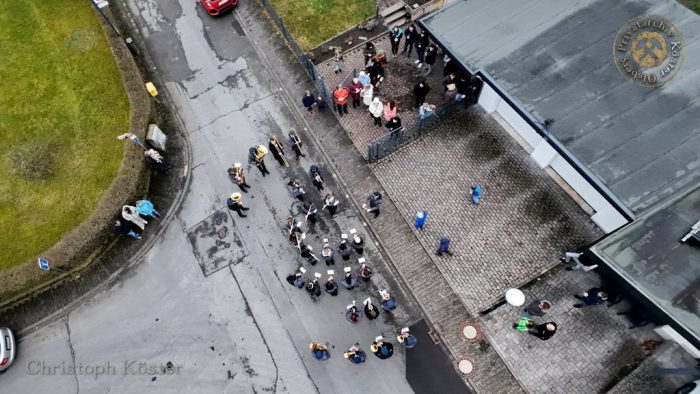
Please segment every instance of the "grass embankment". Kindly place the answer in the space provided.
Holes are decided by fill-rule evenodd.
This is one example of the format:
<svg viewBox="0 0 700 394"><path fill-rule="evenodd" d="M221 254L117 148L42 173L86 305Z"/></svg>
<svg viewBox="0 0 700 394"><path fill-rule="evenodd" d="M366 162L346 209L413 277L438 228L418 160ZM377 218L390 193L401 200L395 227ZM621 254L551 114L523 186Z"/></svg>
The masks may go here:
<svg viewBox="0 0 700 394"><path fill-rule="evenodd" d="M310 50L325 41L371 17L376 12L376 6L374 0L270 0L286 26L297 41L303 50Z"/></svg>
<svg viewBox="0 0 700 394"><path fill-rule="evenodd" d="M129 130L129 104L120 75L91 3L86 0L66 0L59 3L28 0L13 0L0 2L0 102L0 240L0 269L18 265L49 248L90 214L118 171L124 150L123 143L116 140L115 136Z"/></svg>

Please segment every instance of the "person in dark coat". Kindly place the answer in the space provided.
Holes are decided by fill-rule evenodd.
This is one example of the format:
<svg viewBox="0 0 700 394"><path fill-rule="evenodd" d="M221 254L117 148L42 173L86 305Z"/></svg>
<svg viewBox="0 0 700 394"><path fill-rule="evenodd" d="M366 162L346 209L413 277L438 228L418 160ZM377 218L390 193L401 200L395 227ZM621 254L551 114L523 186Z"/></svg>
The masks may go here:
<svg viewBox="0 0 700 394"><path fill-rule="evenodd" d="M117 218L114 224L114 229L115 233L122 235L127 235L133 238L137 239L141 239L141 234L140 236L142 230L137 226L131 222L121 218Z"/></svg>
<svg viewBox="0 0 700 394"><path fill-rule="evenodd" d="M337 208L339 203L332 193L327 193L324 199L324 209L328 209L328 210L331 215L335 215L337 211Z"/></svg>
<svg viewBox="0 0 700 394"><path fill-rule="evenodd" d="M317 106L318 110L320 113L324 112L324 111L326 107L326 102L324 98L320 95L315 99L315 103Z"/></svg>
<svg viewBox="0 0 700 394"><path fill-rule="evenodd" d="M337 250L343 259L345 261L349 260L349 257L352 250L348 243L347 239L342 239L338 246Z"/></svg>
<svg viewBox="0 0 700 394"><path fill-rule="evenodd" d="M454 73L448 73L443 79L443 89L445 92L448 88L446 87L451 84L455 84L456 85L458 80L456 74Z"/></svg>
<svg viewBox="0 0 700 394"><path fill-rule="evenodd" d="M445 64L443 71L443 76L446 76L450 74L458 74L460 70L455 60L449 57L446 63Z"/></svg>
<svg viewBox="0 0 700 394"><path fill-rule="evenodd" d="M234 193L227 199L226 203L229 209L237 212L239 216L244 218L248 216L242 213L242 212L250 209L243 206L241 200L242 197L240 193Z"/></svg>
<svg viewBox="0 0 700 394"><path fill-rule="evenodd" d="M316 277L314 280L307 283L306 286L306 290L308 294L312 297L316 296L317 297L321 295L321 291L320 286L318 283L318 279Z"/></svg>
<svg viewBox="0 0 700 394"><path fill-rule="evenodd" d="M524 309L524 313L528 316L534 316L541 317L545 315L547 311L551 308L551 303L546 300L539 301L541 300L534 300Z"/></svg>
<svg viewBox="0 0 700 394"><path fill-rule="evenodd" d="M292 148L293 152L295 152L297 160L301 157L305 157L305 153L304 155L301 150L302 144L302 143L295 131L294 132L293 130L289 132L288 137L288 142L289 144Z"/></svg>
<svg viewBox="0 0 700 394"><path fill-rule="evenodd" d="M305 213L305 219L312 223L312 224L316 222L317 218L317 211L318 211L313 203L308 202L304 202L302 205L303 212Z"/></svg>
<svg viewBox="0 0 700 394"><path fill-rule="evenodd" d="M549 322L536 325L532 324L528 324L529 329L528 334L535 336L542 340L547 340L553 336L556 332L557 328L557 324L554 322Z"/></svg>
<svg viewBox="0 0 700 394"><path fill-rule="evenodd" d="M414 44L418 35L417 31L414 25L412 23L404 32L404 48L401 54L406 54L409 58L413 49ZM408 54L407 52L408 49Z"/></svg>
<svg viewBox="0 0 700 394"><path fill-rule="evenodd" d="M372 343L371 347L371 351L379 358L383 360L390 358L393 354L394 350L393 348L393 344L380 340Z"/></svg>
<svg viewBox="0 0 700 394"><path fill-rule="evenodd" d="M345 353L344 351L344 357L354 364L360 364L365 362L366 358L366 354L360 349L358 343L349 348Z"/></svg>
<svg viewBox="0 0 700 394"><path fill-rule="evenodd" d="M369 281L373 273L373 271L363 263L362 264L360 270L360 276L362 280L366 282Z"/></svg>
<svg viewBox="0 0 700 394"><path fill-rule="evenodd" d="M373 58L376 54L376 49L373 43L369 41L368 41L365 46L364 51L364 62L365 66L368 64L369 60Z"/></svg>
<svg viewBox="0 0 700 394"><path fill-rule="evenodd" d="M305 94L302 98L302 103L307 110L309 116L313 114L313 106L316 102L316 101L314 97L309 90L306 90Z"/></svg>
<svg viewBox="0 0 700 394"><path fill-rule="evenodd" d="M338 286L333 277L334 276L329 276L329 277L325 285L325 291L332 296L337 296L338 292Z"/></svg>
<svg viewBox="0 0 700 394"><path fill-rule="evenodd" d="M360 93L363 87L358 78L353 78L352 82L349 84L348 88L352 101L353 109L361 105L360 99L361 101Z"/></svg>
<svg viewBox="0 0 700 394"><path fill-rule="evenodd" d="M366 299L364 303L365 307L364 308L364 312L368 319L372 320L378 317L380 313L378 308L372 303L370 299Z"/></svg>
<svg viewBox="0 0 700 394"><path fill-rule="evenodd" d="M395 58L397 54L400 47L400 42L403 36L404 32L398 25L394 25L390 31L389 36L392 52L392 56Z"/></svg>
<svg viewBox="0 0 700 394"><path fill-rule="evenodd" d="M278 140L276 137L272 136L268 145L268 149L272 154L275 159L283 167L287 166L287 165L284 159L284 148L282 144Z"/></svg>
<svg viewBox="0 0 700 394"><path fill-rule="evenodd" d="M608 294L599 288L595 287L590 289L586 292L583 292L582 295L574 295L574 297L582 301L582 303L578 303L573 306L577 308L592 306L603 304L608 298Z"/></svg>
<svg viewBox="0 0 700 394"><path fill-rule="evenodd" d="M362 236L358 234L354 234L353 237L353 241L352 245L356 252L360 255L364 254L363 253L364 244L364 240Z"/></svg>
<svg viewBox="0 0 700 394"><path fill-rule="evenodd" d="M432 44L430 44L427 49L426 51L425 58L425 64L427 65L427 69L426 76L430 74L432 70L432 66L434 65L437 58L438 53L438 49L436 45Z"/></svg>
<svg viewBox="0 0 700 394"><path fill-rule="evenodd" d="M316 359L320 361L324 361L330 358L331 357L330 353L325 345L319 343L311 342L309 346L310 350L311 350L314 357Z"/></svg>
<svg viewBox="0 0 700 394"><path fill-rule="evenodd" d="M402 123L400 118L398 116L394 117L386 123L386 127L389 131L390 132L397 130L402 127Z"/></svg>
<svg viewBox="0 0 700 394"><path fill-rule="evenodd" d="M386 291L381 291L383 292L380 292L382 296L382 307L385 311L389 312L395 310L397 306L397 303L395 299Z"/></svg>
<svg viewBox="0 0 700 394"><path fill-rule="evenodd" d="M356 278L353 276L351 272L347 272L344 278L341 282L341 283L347 290L351 290L356 286L357 282Z"/></svg>
<svg viewBox="0 0 700 394"><path fill-rule="evenodd" d="M351 307L346 310L345 316L347 320L354 324L356 324L360 322L362 318L362 311L358 309L355 305L352 305Z"/></svg>
<svg viewBox="0 0 700 394"><path fill-rule="evenodd" d="M414 86L415 104L414 108L418 108L425 103L426 98L431 89L425 80L419 82Z"/></svg>
<svg viewBox="0 0 700 394"><path fill-rule="evenodd" d="M441 257L443 254L447 254L451 256L452 254L449 250L449 245L450 241L447 237L442 237L439 242L439 246L438 250L436 254Z"/></svg>
<svg viewBox="0 0 700 394"><path fill-rule="evenodd" d="M317 188L318 191L321 191L323 188L323 183L324 181L321 175L319 168L315 165L311 165L309 174L312 180L313 185Z"/></svg>
<svg viewBox="0 0 700 394"><path fill-rule="evenodd" d="M429 39L425 31L422 31L418 36L416 40L416 46L417 60L414 62L417 64L419 69L421 67L424 60L425 53L429 45Z"/></svg>
<svg viewBox="0 0 700 394"><path fill-rule="evenodd" d="M249 164L255 165L261 172L263 176L271 173L267 170L264 159L266 153L264 146L260 145L258 146L249 148L249 153L248 158Z"/></svg>
<svg viewBox="0 0 700 394"><path fill-rule="evenodd" d="M288 283L289 283L298 288L303 288L305 287L305 283L303 277L303 273L299 270L298 270L293 274L288 275L286 279Z"/></svg>
<svg viewBox="0 0 700 394"><path fill-rule="evenodd" d="M373 212L375 218L379 216L382 199L381 194L376 190L373 194L368 197L368 204L363 204L362 206L368 213ZM366 206L369 205L369 208Z"/></svg>

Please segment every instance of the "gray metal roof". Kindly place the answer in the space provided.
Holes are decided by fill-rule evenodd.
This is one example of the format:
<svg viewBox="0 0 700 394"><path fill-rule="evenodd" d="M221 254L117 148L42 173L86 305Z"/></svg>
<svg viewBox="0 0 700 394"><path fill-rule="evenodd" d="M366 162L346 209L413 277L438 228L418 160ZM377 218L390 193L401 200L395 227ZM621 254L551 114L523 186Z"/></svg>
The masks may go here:
<svg viewBox="0 0 700 394"><path fill-rule="evenodd" d="M678 323L700 340L700 244L692 239L684 243L678 242L700 218L700 186L693 191L659 206L597 244L590 249L603 260L629 283L645 294L649 299L663 309Z"/></svg>
<svg viewBox="0 0 700 394"><path fill-rule="evenodd" d="M472 70L484 69L528 111L541 120L551 118L556 121L548 130L637 215L652 205L678 193L686 191L700 183L700 16L672 0L633 0L621 1L599 0L469 0L444 9L423 19L423 24ZM643 14L661 15L671 21L684 37L684 64L672 81L655 88L639 87L625 80L616 67L612 55L613 42L618 31L627 20Z"/></svg>

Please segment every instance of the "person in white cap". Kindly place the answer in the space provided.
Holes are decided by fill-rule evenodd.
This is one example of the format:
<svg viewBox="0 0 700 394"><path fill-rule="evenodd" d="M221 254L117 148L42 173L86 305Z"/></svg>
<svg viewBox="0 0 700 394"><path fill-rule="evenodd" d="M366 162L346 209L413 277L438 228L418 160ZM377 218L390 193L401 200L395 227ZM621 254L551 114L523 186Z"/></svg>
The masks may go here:
<svg viewBox="0 0 700 394"><path fill-rule="evenodd" d="M243 192L248 192L247 188L252 187L248 184L247 184L243 168L241 163L234 163L231 168L228 169L228 174L233 178L235 182Z"/></svg>
<svg viewBox="0 0 700 394"><path fill-rule="evenodd" d="M229 209L237 212L240 217L248 217L245 215L241 212L250 209L243 206L241 201L243 196L237 192L231 195L226 202Z"/></svg>

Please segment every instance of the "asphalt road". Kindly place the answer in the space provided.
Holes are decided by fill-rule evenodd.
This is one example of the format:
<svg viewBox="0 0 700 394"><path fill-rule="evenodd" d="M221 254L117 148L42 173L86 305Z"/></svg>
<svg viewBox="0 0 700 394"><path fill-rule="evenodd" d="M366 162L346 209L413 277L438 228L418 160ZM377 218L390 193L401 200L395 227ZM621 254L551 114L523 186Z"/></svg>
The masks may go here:
<svg viewBox="0 0 700 394"><path fill-rule="evenodd" d="M308 231L310 243L318 251L324 236L337 243L341 234L355 228L367 238L366 258L377 272L370 283L332 297L324 293L318 301L286 283L284 278L301 263L281 228L288 213L299 214L299 204L290 197L284 185L291 176L307 184L307 198L320 206L321 196L311 185L307 173L310 164L325 165L309 143L307 157L283 170L269 157L266 164L273 174L263 178L255 168L248 168L248 183L253 186L243 203L251 208L246 219L230 216L225 207L226 197L236 190L224 170L235 161L246 163L248 147L267 141L267 136L302 126L296 124L265 66L260 61L243 28L247 22L232 14L212 20L193 0L128 0L125 5L154 61L159 78L180 117L192 147L191 183L182 207L161 238L139 264L135 265L121 280L60 319L22 338L17 364L0 378L1 393L188 392L194 393L287 392L297 393L412 392L405 375L405 352L398 346L394 358L382 361L370 355L363 366L354 366L342 357L342 350L358 341L366 352L375 335L393 338L400 329L422 318L381 262L379 253L330 174L326 174L327 188L339 194L342 208L335 219L322 214L322 220ZM389 289L399 300L398 311L352 326L343 316L347 304L373 296L377 304L378 289ZM310 341L329 342L332 358L322 363L313 359L307 348ZM217 232L194 231L211 224L213 215L228 218L212 225L226 228L222 246L216 246ZM319 272L326 278L326 266L307 267L308 273ZM338 257L335 272L340 273L344 265ZM356 255L347 265L357 269Z"/></svg>

